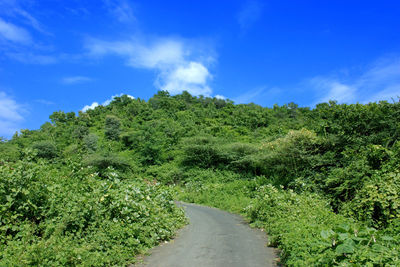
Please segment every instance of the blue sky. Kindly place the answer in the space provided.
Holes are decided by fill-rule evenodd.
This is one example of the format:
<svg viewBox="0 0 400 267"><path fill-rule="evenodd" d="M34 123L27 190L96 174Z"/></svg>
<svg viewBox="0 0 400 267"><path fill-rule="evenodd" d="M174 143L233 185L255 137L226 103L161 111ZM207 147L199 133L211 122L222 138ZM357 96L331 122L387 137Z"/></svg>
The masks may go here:
<svg viewBox="0 0 400 267"><path fill-rule="evenodd" d="M111 0L0 0L0 136L10 137L18 129L38 129L53 111L77 111L108 103L113 96L124 94L147 99L159 90L168 90L172 95L186 90L193 94L228 98L238 103L252 102L265 106L294 102L302 106L311 106L334 98L341 103L366 103L373 101L397 99L400 93L400 1L278 1L241 0L199 1Z"/></svg>

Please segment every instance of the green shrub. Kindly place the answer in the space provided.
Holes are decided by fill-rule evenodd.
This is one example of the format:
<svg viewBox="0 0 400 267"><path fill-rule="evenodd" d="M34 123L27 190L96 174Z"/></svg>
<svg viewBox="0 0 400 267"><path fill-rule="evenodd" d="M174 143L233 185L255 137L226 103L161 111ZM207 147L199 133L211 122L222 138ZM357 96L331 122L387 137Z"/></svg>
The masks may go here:
<svg viewBox="0 0 400 267"><path fill-rule="evenodd" d="M324 181L323 180L324 186L323 184L324 189L332 199L332 204L335 209L339 209L341 204L344 202L351 201L354 197L357 191L363 187L364 182L370 179L372 172L367 162L364 158L359 159L353 158L353 160L348 166L339 168L332 168Z"/></svg>
<svg viewBox="0 0 400 267"><path fill-rule="evenodd" d="M33 144L32 147L34 149L37 151L37 157L41 158L45 158L50 159L57 157L58 153L56 146L53 142L49 141L38 141Z"/></svg>
<svg viewBox="0 0 400 267"><path fill-rule="evenodd" d="M159 182L166 185L171 184L175 184L183 181L185 177L184 173L179 167L172 163L165 163L167 164L149 166L146 171L146 174L149 175Z"/></svg>
<svg viewBox="0 0 400 267"><path fill-rule="evenodd" d="M119 119L115 116L109 115L107 115L105 121L105 136L110 140L117 140L119 139L120 131L120 127L121 123Z"/></svg>
<svg viewBox="0 0 400 267"><path fill-rule="evenodd" d="M297 194L292 191L284 191L270 185L261 186L258 190L256 199L246 208L248 217L257 225L265 228L271 240L271 245L278 246L282 251L281 258L284 263L290 266L330 266L334 265L347 266L357 265L368 266L394 266L400 264L399 241L381 231L358 224L352 220L333 213L327 201L314 194Z"/></svg>
<svg viewBox="0 0 400 267"><path fill-rule="evenodd" d="M342 210L345 214L358 220L367 222L371 225L375 225L381 227L388 227L393 220L400 219L400 173L398 172L379 173L372 176L372 178L364 183L361 189L356 191L354 199L352 201L345 204Z"/></svg>
<svg viewBox="0 0 400 267"><path fill-rule="evenodd" d="M229 164L229 168L243 173L247 173L256 174L256 162L258 155L259 150L257 146L253 144L243 143L232 143L223 147L224 151L225 151L225 155L228 155L229 159L228 158Z"/></svg>
<svg viewBox="0 0 400 267"><path fill-rule="evenodd" d="M7 143L0 142L0 162L7 161L15 161L19 159L20 157L20 153L17 146Z"/></svg>
<svg viewBox="0 0 400 267"><path fill-rule="evenodd" d="M248 206L251 200L250 196L251 186L249 186L250 182L247 180L237 180L229 182L205 182L204 178L196 181L190 181L186 183L179 194L179 200L206 205L238 213L242 211L247 206ZM228 176L226 180L231 180Z"/></svg>
<svg viewBox="0 0 400 267"><path fill-rule="evenodd" d="M80 150L80 146L77 145L79 144L72 144L68 146L64 149L64 156L71 157L73 157L79 154Z"/></svg>
<svg viewBox="0 0 400 267"><path fill-rule="evenodd" d="M178 228L186 222L183 211L175 206L169 189L156 185L150 185L131 179L113 179L107 180L99 179L98 175L89 168L82 168L81 163L68 160L61 164L54 166L31 162L17 162L0 166L0 266L124 266L134 263L136 255L157 244L161 241L170 239Z"/></svg>
<svg viewBox="0 0 400 267"><path fill-rule="evenodd" d="M130 132L126 132L121 135L121 140L126 147L132 147L133 143L134 145L136 141L137 143L137 138L135 137L139 134L136 132L132 131Z"/></svg>
<svg viewBox="0 0 400 267"><path fill-rule="evenodd" d="M75 127L73 131L73 136L78 139L81 139L87 135L88 135L89 131L89 128L87 126L83 125L79 125L75 126Z"/></svg>
<svg viewBox="0 0 400 267"><path fill-rule="evenodd" d="M314 132L306 129L299 130L290 130L287 135L270 142L262 143L259 147L259 153L256 155L249 155L243 159L253 163L256 167L258 174L267 176L272 180L275 185L280 185L287 186L294 182L296 178L307 176L312 170L314 157L318 152L318 148L321 141Z"/></svg>
<svg viewBox="0 0 400 267"><path fill-rule="evenodd" d="M183 166L190 167L211 168L220 166L225 163L227 156L223 154L223 152L217 139L212 137L206 136L195 136L197 137L188 138L183 141L183 157L181 163Z"/></svg>
<svg viewBox="0 0 400 267"><path fill-rule="evenodd" d="M97 151L98 143L98 136L96 134L92 134L92 133L85 136L84 135L83 142L85 147L88 152L92 153Z"/></svg>
<svg viewBox="0 0 400 267"><path fill-rule="evenodd" d="M50 169L44 165L30 162L19 162L12 164L0 165L0 236L8 234L14 235L18 231L20 222L29 221L33 223L40 223L45 217L45 213L48 207L48 197L47 176Z"/></svg>
<svg viewBox="0 0 400 267"><path fill-rule="evenodd" d="M85 166L90 166L95 167L97 171L101 173L105 172L107 168L111 167L116 169L119 170L125 171L125 170L129 169L130 165L125 159L120 157L120 156L113 154L106 155L94 154L90 154L88 155L87 155L83 162Z"/></svg>

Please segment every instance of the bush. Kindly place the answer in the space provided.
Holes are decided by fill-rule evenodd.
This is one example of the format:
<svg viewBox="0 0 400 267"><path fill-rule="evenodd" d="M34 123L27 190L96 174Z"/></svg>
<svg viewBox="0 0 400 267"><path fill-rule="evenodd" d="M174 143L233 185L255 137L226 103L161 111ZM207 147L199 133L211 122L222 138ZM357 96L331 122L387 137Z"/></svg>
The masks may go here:
<svg viewBox="0 0 400 267"><path fill-rule="evenodd" d="M72 144L70 145L66 147L65 146L64 153L63 151L64 156L69 157L73 157L79 154L80 150L80 146L77 145L79 144Z"/></svg>
<svg viewBox="0 0 400 267"><path fill-rule="evenodd" d="M178 228L185 223L184 212L174 205L171 192L166 188L134 181L129 179L123 181L119 179L107 180L100 179L90 168L83 168L79 162L66 161L56 167L37 163L21 161L0 166L0 217L0 266L126 266L135 261L134 257L148 248L156 245L161 241L170 239Z"/></svg>
<svg viewBox="0 0 400 267"><path fill-rule="evenodd" d="M38 141L33 144L32 147L34 149L37 151L37 157L42 158L51 159L57 157L58 154L56 146L53 142L49 141Z"/></svg>
<svg viewBox="0 0 400 267"><path fill-rule="evenodd" d="M20 155L20 153L17 146L13 145L9 143L4 143L0 142L0 162L5 161L15 161L19 159Z"/></svg>
<svg viewBox="0 0 400 267"><path fill-rule="evenodd" d="M98 136L96 134L92 134L92 133L87 135L83 138L83 142L87 151L91 153L97 151L98 141Z"/></svg>
<svg viewBox="0 0 400 267"><path fill-rule="evenodd" d="M242 179L235 173L225 171L219 172L214 172L210 170L194 169L187 174L191 179L187 181L179 195L179 199L183 201L196 203L224 209L233 212L241 212L250 202L251 198L252 184L255 182Z"/></svg>
<svg viewBox="0 0 400 267"><path fill-rule="evenodd" d="M26 162L19 162L11 164L6 164L0 167L0 208L0 236L8 234L13 235L19 230L19 223L26 221L37 223L41 222L45 217L45 213L48 206L48 190L46 176L48 172L48 168L41 164Z"/></svg>
<svg viewBox="0 0 400 267"><path fill-rule="evenodd" d="M86 157L83 162L85 166L91 166L95 167L97 171L101 173L105 172L107 168L111 167L122 171L129 169L130 165L125 159L120 157L117 155L113 154L105 155L95 154L91 154Z"/></svg>
<svg viewBox="0 0 400 267"><path fill-rule="evenodd" d="M398 172L380 173L373 175L371 179L364 183L362 188L356 192L353 200L345 204L342 210L345 214L361 221L365 221L372 225L376 225L380 227L387 227L393 220L400 219L400 173Z"/></svg>
<svg viewBox="0 0 400 267"><path fill-rule="evenodd" d="M229 167L237 171L244 173L248 173L255 174L256 172L256 162L257 154L259 150L257 146L253 144L241 143L234 143L224 146L225 153L229 158Z"/></svg>
<svg viewBox="0 0 400 267"><path fill-rule="evenodd" d="M211 137L207 136L195 136L197 137L188 138L183 141L183 156L181 164L186 167L193 167L208 168L217 167L223 165L226 161L227 156L223 154L219 143L216 138Z"/></svg>
<svg viewBox="0 0 400 267"><path fill-rule="evenodd" d="M132 147L132 146L137 140L136 136L139 134L131 130L131 132L126 132L121 135L121 139L123 143L126 147Z"/></svg>
<svg viewBox="0 0 400 267"><path fill-rule="evenodd" d="M278 246L282 251L281 258L284 263L290 266L330 266L334 265L347 266L355 263L365 266L394 266L400 264L399 252L395 250L400 244L391 237L382 232L355 223L350 219L333 213L328 202L314 194L308 194L304 193L300 195L293 192L280 190L270 185L259 187L256 198L246 210L250 220L257 225L265 228L271 239L271 245Z"/></svg>
<svg viewBox="0 0 400 267"><path fill-rule="evenodd" d="M120 120L116 117L111 115L107 115L105 121L105 136L110 140L117 140L119 139L120 131L120 124L121 126Z"/></svg>
<svg viewBox="0 0 400 267"><path fill-rule="evenodd" d="M73 131L73 136L76 138L81 140L84 137L89 133L89 128L87 126L81 125L77 125Z"/></svg>
<svg viewBox="0 0 400 267"><path fill-rule="evenodd" d="M256 155L251 155L244 157L243 161L247 160L255 166L257 174L264 175L272 180L275 185L281 185L286 186L295 181L296 178L303 177L310 174L313 165L314 155L318 153L318 149L320 142L320 140L315 133L306 129L302 129L300 130L290 130L287 135L270 142L262 143L259 147L259 153Z"/></svg>
<svg viewBox="0 0 400 267"><path fill-rule="evenodd" d="M151 176L158 181L163 184L175 184L183 181L185 177L183 172L179 167L172 163L168 163L160 166L158 165L149 166L146 171L146 174Z"/></svg>

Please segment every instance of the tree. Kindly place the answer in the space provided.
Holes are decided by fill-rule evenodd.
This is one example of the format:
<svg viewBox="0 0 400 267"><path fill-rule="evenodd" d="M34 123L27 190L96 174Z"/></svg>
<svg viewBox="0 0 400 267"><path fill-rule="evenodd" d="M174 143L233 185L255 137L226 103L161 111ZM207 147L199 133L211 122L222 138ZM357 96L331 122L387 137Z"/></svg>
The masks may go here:
<svg viewBox="0 0 400 267"><path fill-rule="evenodd" d="M105 121L105 134L108 140L117 140L119 139L120 131L120 120L115 116L111 115L107 115Z"/></svg>

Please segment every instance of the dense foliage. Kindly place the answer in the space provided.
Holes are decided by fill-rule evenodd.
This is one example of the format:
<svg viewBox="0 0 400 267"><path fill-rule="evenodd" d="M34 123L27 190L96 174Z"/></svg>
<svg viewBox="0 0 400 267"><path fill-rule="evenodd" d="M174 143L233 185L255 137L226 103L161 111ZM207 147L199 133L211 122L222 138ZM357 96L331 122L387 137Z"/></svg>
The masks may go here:
<svg viewBox="0 0 400 267"><path fill-rule="evenodd" d="M265 228L270 237L271 245L281 248L281 262L291 266L330 265L399 265L400 235L400 142L400 103L340 104L333 102L319 104L313 109L299 107L293 103L266 109L254 104L236 104L228 100L192 96L186 92L171 97L167 92L160 92L148 101L123 96L115 98L109 105L78 113L55 112L38 131L23 130L9 141L0 143L0 262L10 266L17 260L27 265L65 265L69 264L98 265L125 264L133 261L133 256L144 249L172 236L174 232L184 221L181 211L173 205L170 188L175 188L180 199L214 206L241 213L257 226Z"/></svg>

